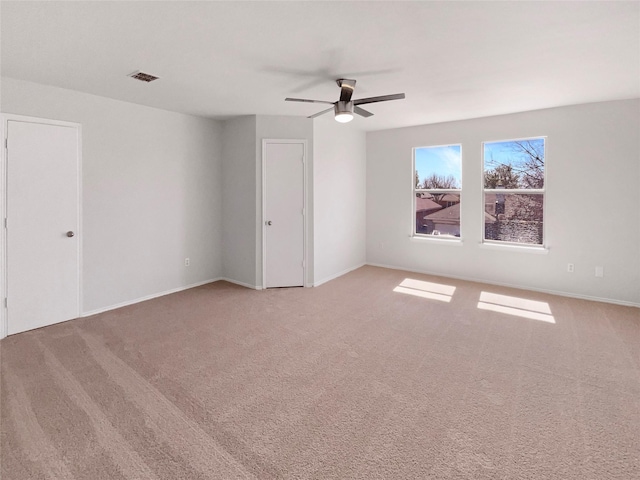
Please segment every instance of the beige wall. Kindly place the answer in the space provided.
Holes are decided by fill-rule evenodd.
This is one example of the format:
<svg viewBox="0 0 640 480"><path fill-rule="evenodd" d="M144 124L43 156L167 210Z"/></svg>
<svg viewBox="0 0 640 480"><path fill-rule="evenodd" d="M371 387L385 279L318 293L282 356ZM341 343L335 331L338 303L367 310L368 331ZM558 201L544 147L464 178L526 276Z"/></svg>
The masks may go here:
<svg viewBox="0 0 640 480"><path fill-rule="evenodd" d="M350 124L340 124L330 115L314 119L314 221L315 275L314 284L318 285L360 266L365 263L366 231L366 134L358 130L355 122Z"/></svg>
<svg viewBox="0 0 640 480"><path fill-rule="evenodd" d="M180 114L68 90L2 77L1 92L1 112L82 123L82 175L83 305L84 312L100 310L220 277L222 270L221 124L216 121ZM190 267L184 267L185 256L190 258Z"/></svg>
<svg viewBox="0 0 640 480"><path fill-rule="evenodd" d="M580 105L477 119L374 132L367 134L367 262L425 272L626 303L640 305L640 150L640 99ZM483 219L481 142L522 138L546 135L547 186L545 220L547 254L531 253L516 249L493 249L480 245ZM412 202L411 186L412 178L412 147L461 143L463 152L462 243L455 246L433 240L411 238ZM595 278L595 266L604 266L604 278ZM567 263L575 264L575 273L567 273Z"/></svg>
<svg viewBox="0 0 640 480"><path fill-rule="evenodd" d="M251 115L223 121L222 134L222 181L221 186L223 211L222 215L223 277L236 283L250 287L255 287L255 267L256 263L255 224L256 188L255 169L255 143L256 117Z"/></svg>

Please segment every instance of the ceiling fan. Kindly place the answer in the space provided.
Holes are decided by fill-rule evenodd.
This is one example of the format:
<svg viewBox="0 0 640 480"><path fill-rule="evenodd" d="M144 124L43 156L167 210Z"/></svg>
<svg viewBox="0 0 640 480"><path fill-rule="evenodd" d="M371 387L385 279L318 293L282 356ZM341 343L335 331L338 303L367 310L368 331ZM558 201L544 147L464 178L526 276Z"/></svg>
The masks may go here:
<svg viewBox="0 0 640 480"><path fill-rule="evenodd" d="M350 122L353 118L353 113L366 117L370 117L374 114L358 106L359 105L393 100L404 99L406 95L403 93L350 100L355 88L356 80L346 79L339 79L336 81L341 90L340 99L335 102L316 100L292 98L286 98L285 101L290 101L312 103L320 103L333 105L331 107L308 117L309 118L314 118L330 111L334 109L335 115L335 120L342 123Z"/></svg>

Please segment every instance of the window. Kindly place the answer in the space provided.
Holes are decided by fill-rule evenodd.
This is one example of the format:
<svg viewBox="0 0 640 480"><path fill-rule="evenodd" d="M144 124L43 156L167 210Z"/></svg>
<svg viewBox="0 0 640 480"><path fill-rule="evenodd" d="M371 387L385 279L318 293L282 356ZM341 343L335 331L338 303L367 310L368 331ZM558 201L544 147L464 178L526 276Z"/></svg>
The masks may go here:
<svg viewBox="0 0 640 480"><path fill-rule="evenodd" d="M413 192L414 200L414 206L413 211L415 220L414 235L454 239L460 237L461 232L460 225L461 179L461 145L456 145L438 146L414 148L414 169L415 175Z"/></svg>
<svg viewBox="0 0 640 480"><path fill-rule="evenodd" d="M483 143L484 166L484 242L522 244L540 246L544 245L544 221L543 217L545 188L545 138L531 138L525 139Z"/></svg>

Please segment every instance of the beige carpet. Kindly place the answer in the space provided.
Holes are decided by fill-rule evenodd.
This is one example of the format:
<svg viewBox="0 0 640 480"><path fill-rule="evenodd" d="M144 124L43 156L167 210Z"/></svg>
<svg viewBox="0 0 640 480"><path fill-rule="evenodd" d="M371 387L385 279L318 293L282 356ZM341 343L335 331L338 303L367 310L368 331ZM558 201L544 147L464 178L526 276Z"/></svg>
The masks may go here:
<svg viewBox="0 0 640 480"><path fill-rule="evenodd" d="M2 341L2 479L312 479L640 479L640 310L373 267L364 267L317 288L255 291L219 282L95 316L9 337Z"/></svg>

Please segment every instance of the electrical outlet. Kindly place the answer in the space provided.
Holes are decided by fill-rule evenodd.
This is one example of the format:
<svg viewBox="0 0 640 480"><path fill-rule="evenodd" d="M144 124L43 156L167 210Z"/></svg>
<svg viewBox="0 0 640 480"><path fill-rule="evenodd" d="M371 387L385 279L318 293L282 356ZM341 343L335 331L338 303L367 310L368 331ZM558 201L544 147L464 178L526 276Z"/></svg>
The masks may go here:
<svg viewBox="0 0 640 480"><path fill-rule="evenodd" d="M604 270L602 266L596 266L595 269L595 276L599 278L603 278L604 276Z"/></svg>
<svg viewBox="0 0 640 480"><path fill-rule="evenodd" d="M184 263L186 267L190 266L190 260L189 258L185 258L185 259Z"/></svg>
<svg viewBox="0 0 640 480"><path fill-rule="evenodd" d="M572 263L568 263L567 266L567 272L570 273L574 273L574 264Z"/></svg>

